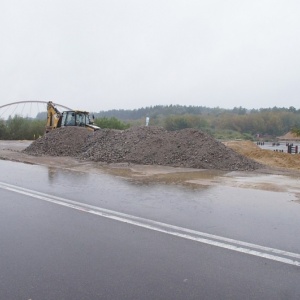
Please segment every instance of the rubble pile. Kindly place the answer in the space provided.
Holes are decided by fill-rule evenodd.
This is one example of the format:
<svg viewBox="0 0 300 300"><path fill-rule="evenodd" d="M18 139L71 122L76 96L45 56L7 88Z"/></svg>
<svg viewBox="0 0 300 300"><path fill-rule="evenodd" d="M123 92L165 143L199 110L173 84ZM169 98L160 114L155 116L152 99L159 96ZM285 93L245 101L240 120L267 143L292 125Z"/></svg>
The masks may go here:
<svg viewBox="0 0 300 300"><path fill-rule="evenodd" d="M100 129L94 133L84 128L68 127L56 129L32 143L29 147L24 150L27 154L36 155L72 156L80 159L112 163L119 163L123 162L148 165L158 165L204 169L235 170L254 170L262 167L262 165L239 154L202 131L194 129L185 129L177 131L167 131L160 127L145 126L141 127L135 127L125 130Z"/></svg>
<svg viewBox="0 0 300 300"><path fill-rule="evenodd" d="M22 151L28 154L36 156L46 155L55 156L67 156L76 157L82 153L82 148L85 143L87 138L91 135L91 131L87 130L86 128L80 127L65 127L61 128L55 129L36 140L29 146Z"/></svg>

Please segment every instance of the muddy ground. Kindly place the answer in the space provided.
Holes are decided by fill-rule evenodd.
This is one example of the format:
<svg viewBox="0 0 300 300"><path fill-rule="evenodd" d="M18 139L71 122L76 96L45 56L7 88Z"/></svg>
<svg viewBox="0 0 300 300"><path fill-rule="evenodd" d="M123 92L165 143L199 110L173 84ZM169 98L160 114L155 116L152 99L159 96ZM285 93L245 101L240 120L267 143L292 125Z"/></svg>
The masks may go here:
<svg viewBox="0 0 300 300"><path fill-rule="evenodd" d="M205 188L211 186L219 185L282 192L292 192L297 198L300 194L299 184L300 174L300 165L296 156L284 153L274 153L268 150L261 150L257 146L250 142L232 141L224 143L227 147L230 147L236 151L265 165L260 168L249 171L235 171L208 169L203 169L176 167L156 165L143 165L131 163L109 163L105 162L81 160L70 156L52 156L46 155L34 156L26 154L22 151L32 143L31 141L0 141L0 159L60 168L83 172L96 173L104 173L122 177L126 180L134 181L138 183L147 184L157 183L162 184L173 184L185 186L192 188ZM286 165L282 162L286 160Z"/></svg>

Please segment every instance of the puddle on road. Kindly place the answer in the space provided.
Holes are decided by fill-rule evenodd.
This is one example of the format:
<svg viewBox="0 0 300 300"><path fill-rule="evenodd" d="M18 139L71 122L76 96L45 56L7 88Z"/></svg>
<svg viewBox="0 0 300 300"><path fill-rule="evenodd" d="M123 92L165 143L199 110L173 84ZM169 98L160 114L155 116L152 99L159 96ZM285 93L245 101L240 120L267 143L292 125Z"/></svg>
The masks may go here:
<svg viewBox="0 0 300 300"><path fill-rule="evenodd" d="M256 190L278 192L285 192L293 194L296 199L300 199L300 179L296 176L292 176L268 174L264 174L253 172L230 172L215 170L203 170L167 167L161 166L144 166L136 165L130 166L122 164L108 165L102 164L88 163L88 165L82 164L79 170L90 173L111 175L121 179L133 185L158 185L162 184L172 186L180 186L194 190L201 190L213 187L235 187Z"/></svg>
<svg viewBox="0 0 300 300"><path fill-rule="evenodd" d="M215 185L220 182L221 178L226 172L219 171L203 170L199 171L191 170L192 171L176 170L174 167L172 171L164 171L156 172L152 168L151 171L147 170L143 174L135 170L124 170L115 168L117 169L110 169L106 170L106 172L113 175L122 177L125 179L135 183L144 184L159 184L176 185L180 185L193 188L204 188L209 186L212 181Z"/></svg>
<svg viewBox="0 0 300 300"><path fill-rule="evenodd" d="M153 220L219 235L226 233L226 237L234 238L266 245L279 246L283 243L288 245L288 250L295 251L299 245L298 240L292 238L299 235L300 229L300 199L295 197L300 194L298 186L299 180L284 176L264 175L247 175L240 173L232 173L208 171L171 172L164 174L162 168L158 168L157 173L153 168L149 168L147 177L145 172L140 176L138 172L131 172L130 170L98 168L94 167L90 172L82 171L82 166L78 166L79 170L33 165L29 165L7 161L0 161L0 181L52 195ZM258 188L244 188L256 184ZM259 190L268 186L269 191ZM189 185L189 181L197 181L194 183ZM279 192L284 190L284 186L289 191Z"/></svg>
<svg viewBox="0 0 300 300"><path fill-rule="evenodd" d="M173 186L180 186L192 189L207 189L216 186L227 186L259 190L279 192L286 192L293 193L299 200L300 190L299 186L300 180L298 176L294 176L267 174L252 172L230 172L214 170L204 170L146 165L148 166L124 164L111 164L81 161L76 161L75 159L65 158L63 160L53 157L46 167L48 171L48 181L54 183L57 177L64 176L68 177L71 176L75 182L88 178L95 175L109 175L123 180L134 185L152 185L161 184Z"/></svg>
<svg viewBox="0 0 300 300"><path fill-rule="evenodd" d="M273 175L258 174L255 176L238 176L232 177L232 181L234 182L234 186L244 187L269 191L294 193L296 196L300 191L299 185L300 181L298 177L293 176Z"/></svg>
<svg viewBox="0 0 300 300"><path fill-rule="evenodd" d="M290 251L299 253L300 245L299 239L295 238L300 234L300 200L299 179L285 176L235 172L193 171L158 168L140 166L131 170L123 168L108 168L91 165L75 164L70 168L62 168L23 164L9 161L0 161L0 182L4 182L14 185L75 201L136 216L204 232L278 248ZM39 201L28 197L27 201ZM92 217L89 222L93 222L97 219Z"/></svg>

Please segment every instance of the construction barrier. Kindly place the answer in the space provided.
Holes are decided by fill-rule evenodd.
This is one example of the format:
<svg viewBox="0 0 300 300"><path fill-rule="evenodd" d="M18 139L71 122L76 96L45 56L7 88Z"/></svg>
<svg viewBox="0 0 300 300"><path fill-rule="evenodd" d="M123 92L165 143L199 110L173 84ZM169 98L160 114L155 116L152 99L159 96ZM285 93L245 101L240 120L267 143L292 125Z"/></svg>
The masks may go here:
<svg viewBox="0 0 300 300"><path fill-rule="evenodd" d="M287 147L287 153L291 154L295 153L293 154L297 154L298 152L298 146L296 145L297 146L293 146L293 144L288 144Z"/></svg>

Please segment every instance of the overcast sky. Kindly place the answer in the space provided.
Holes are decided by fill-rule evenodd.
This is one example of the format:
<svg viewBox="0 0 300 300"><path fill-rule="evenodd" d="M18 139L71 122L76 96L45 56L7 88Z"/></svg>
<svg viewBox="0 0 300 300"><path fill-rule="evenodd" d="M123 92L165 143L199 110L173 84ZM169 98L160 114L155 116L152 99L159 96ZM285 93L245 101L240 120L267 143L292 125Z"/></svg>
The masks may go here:
<svg viewBox="0 0 300 300"><path fill-rule="evenodd" d="M73 108L94 111L114 109L133 109L149 106L174 104L230 108L237 106L248 108L300 106L300 0L130 0L0 0L0 81L0 106L12 102L26 100L50 100Z"/></svg>

